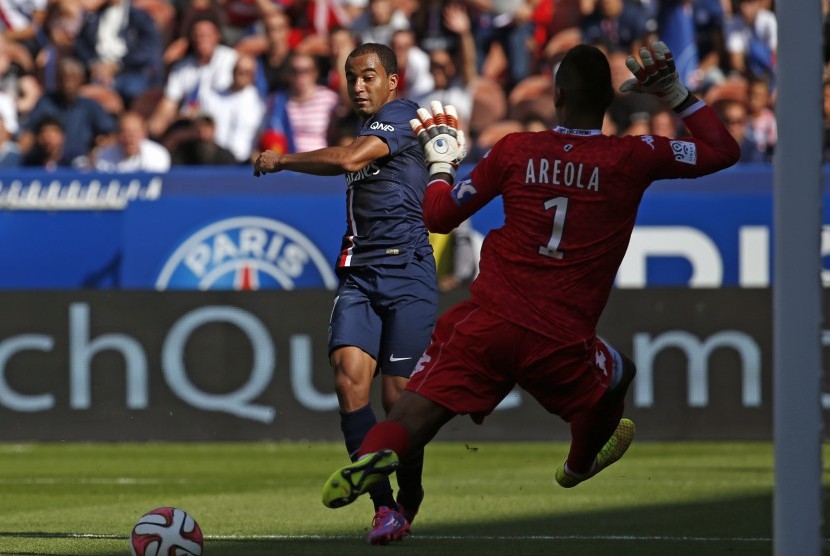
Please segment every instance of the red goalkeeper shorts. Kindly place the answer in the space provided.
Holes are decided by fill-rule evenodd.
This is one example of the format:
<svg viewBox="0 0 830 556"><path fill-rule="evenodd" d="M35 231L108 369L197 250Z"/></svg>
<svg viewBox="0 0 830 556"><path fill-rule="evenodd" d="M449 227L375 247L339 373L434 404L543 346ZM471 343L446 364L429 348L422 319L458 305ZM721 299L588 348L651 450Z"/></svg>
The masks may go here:
<svg viewBox="0 0 830 556"><path fill-rule="evenodd" d="M548 411L568 421L579 412L596 404L608 387L615 362L615 352L600 339L595 337L578 345L561 346L552 339L507 321L482 309L470 300L455 306L439 319L433 332L431 342L415 368L407 388L459 414L469 414L478 422L491 412L517 384L530 394Z"/></svg>

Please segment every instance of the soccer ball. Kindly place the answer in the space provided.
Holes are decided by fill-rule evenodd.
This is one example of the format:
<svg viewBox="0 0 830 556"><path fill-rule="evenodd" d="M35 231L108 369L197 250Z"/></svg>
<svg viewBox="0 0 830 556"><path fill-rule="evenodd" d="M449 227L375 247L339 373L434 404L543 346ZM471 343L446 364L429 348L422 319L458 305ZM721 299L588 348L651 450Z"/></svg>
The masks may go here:
<svg viewBox="0 0 830 556"><path fill-rule="evenodd" d="M161 507L144 514L138 521L132 530L131 539L131 556L201 556L203 552L203 535L199 526L193 518L183 510L171 507Z"/></svg>

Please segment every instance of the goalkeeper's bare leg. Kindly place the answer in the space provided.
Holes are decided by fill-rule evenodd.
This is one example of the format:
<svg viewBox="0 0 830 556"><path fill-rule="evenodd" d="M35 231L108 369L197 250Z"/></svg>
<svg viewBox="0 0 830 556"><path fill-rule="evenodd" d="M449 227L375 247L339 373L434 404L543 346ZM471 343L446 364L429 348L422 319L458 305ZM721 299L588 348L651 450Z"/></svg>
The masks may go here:
<svg viewBox="0 0 830 556"><path fill-rule="evenodd" d="M366 436L360 448L358 461L336 470L324 484L322 496L323 505L333 508L341 507L349 504L368 491L369 487L400 468L400 461L420 451L437 433L444 424L454 417L455 413L419 394L405 390L387 418L373 427Z"/></svg>
<svg viewBox="0 0 830 556"><path fill-rule="evenodd" d="M604 395L594 407L582 412L570 421L572 441L567 461L556 470L555 478L560 487L571 488L593 476L617 461L624 455L633 439L635 428L633 421L622 418L626 393L636 373L636 368L633 362L625 355L617 353L620 359L614 364L619 365L619 376L616 383L612 383Z"/></svg>

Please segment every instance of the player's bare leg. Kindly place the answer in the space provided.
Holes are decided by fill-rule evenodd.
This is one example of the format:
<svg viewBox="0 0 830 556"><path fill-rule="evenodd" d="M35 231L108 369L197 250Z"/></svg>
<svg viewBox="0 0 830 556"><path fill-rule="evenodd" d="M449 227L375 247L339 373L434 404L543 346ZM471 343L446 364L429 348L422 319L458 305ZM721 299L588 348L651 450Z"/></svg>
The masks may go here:
<svg viewBox="0 0 830 556"><path fill-rule="evenodd" d="M348 452L352 461L356 460L359 447L365 436L378 421L370 404L371 388L377 365L374 358L359 348L352 346L344 346L333 351L331 355L331 362L335 372L335 386L340 407L341 427ZM369 542L385 542L394 538L401 538L408 533L408 525L403 517L398 511L391 486L386 476L355 470L355 480L359 480L361 488L368 490L372 498L375 510ZM384 407L393 402L397 398L405 383L405 379L400 379L402 383L389 391L389 381L383 378L383 397Z"/></svg>
<svg viewBox="0 0 830 556"><path fill-rule="evenodd" d="M636 372L636 368L631 360L620 353L622 363L621 376L618 384L608 390L596 406L583 412L571 420L571 448L566 463L556 470L555 478L560 487L571 488L590 478L617 461L624 455L633 440L635 429L634 423L628 419L623 419L624 401L628 388Z"/></svg>
<svg viewBox="0 0 830 556"><path fill-rule="evenodd" d="M400 458L400 465L396 472L398 487L398 493L396 497L396 508L406 519L407 523L411 525L418 512L424 497L424 490L422 484L423 462L423 449L419 450L410 450L406 457ZM382 401L388 415L405 390L408 378L391 375L382 375Z"/></svg>
<svg viewBox="0 0 830 556"><path fill-rule="evenodd" d="M426 443L433 438L440 428L455 415L448 409L416 393L405 391L393 408L388 419L375 426L367 435L361 447L361 459L334 472L325 483L323 490L323 504L329 507L340 507L351 503L358 497L368 491L368 487L399 468L399 454L405 458L415 451L423 450Z"/></svg>

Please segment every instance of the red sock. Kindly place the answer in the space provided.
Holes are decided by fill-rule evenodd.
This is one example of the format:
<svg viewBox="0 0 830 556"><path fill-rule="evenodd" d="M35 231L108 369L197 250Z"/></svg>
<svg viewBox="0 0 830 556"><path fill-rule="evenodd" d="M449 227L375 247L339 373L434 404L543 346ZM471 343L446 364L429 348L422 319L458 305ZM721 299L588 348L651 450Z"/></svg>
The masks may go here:
<svg viewBox="0 0 830 556"><path fill-rule="evenodd" d="M385 449L392 449L401 459L409 448L410 435L407 429L400 423L396 421L382 421L372 427L365 437L359 449L359 456Z"/></svg>
<svg viewBox="0 0 830 556"><path fill-rule="evenodd" d="M583 474L590 472L596 456L612 435L619 423L624 409L624 400L620 399L610 402L601 402L591 409L581 413L570 422L571 436L571 444L567 462L568 469L574 473Z"/></svg>

